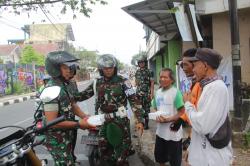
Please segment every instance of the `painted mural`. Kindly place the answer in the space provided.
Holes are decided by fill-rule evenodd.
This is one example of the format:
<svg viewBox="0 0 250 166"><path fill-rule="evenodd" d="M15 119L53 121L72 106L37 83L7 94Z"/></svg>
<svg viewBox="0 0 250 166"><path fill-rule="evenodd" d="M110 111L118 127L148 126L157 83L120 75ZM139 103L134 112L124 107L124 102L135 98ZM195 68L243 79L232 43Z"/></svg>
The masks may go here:
<svg viewBox="0 0 250 166"><path fill-rule="evenodd" d="M14 84L17 82L21 82L27 87L34 88L34 69L35 71L37 86L39 87L42 81L42 79L45 74L45 67L43 66L35 66L35 70L31 65L13 64L9 65L4 64L0 64L0 96L6 95L7 88L10 87L11 87L11 77L12 79L12 83Z"/></svg>

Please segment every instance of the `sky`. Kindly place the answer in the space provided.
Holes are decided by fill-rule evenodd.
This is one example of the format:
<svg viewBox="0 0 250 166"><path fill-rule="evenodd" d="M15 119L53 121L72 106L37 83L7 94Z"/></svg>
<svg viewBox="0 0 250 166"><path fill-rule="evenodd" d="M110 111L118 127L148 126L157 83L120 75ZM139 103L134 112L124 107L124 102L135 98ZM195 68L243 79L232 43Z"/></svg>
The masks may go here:
<svg viewBox="0 0 250 166"><path fill-rule="evenodd" d="M146 44L144 37L145 35L142 24L134 18L125 12L121 9L122 7L136 3L143 0L105 0L109 3L105 6L97 4L91 7L93 11L90 15L90 19L80 14L78 14L76 19L72 19L72 13L68 11L65 15L61 15L59 10L60 8L58 3L53 8L47 7L47 9L51 9L48 15L50 19L53 23L71 23L76 41L73 43L76 47L81 46L90 51L94 50L98 50L100 54L105 54L107 53L115 55L122 63L130 64L132 56L136 54L141 50L145 50ZM8 39L24 39L24 33L20 29L23 25L35 23L40 24L42 20L46 20L46 24L50 23L42 12L39 10L36 12L31 12L28 17L28 13L23 13L20 15L15 15L6 11L0 11L0 44L7 44Z"/></svg>

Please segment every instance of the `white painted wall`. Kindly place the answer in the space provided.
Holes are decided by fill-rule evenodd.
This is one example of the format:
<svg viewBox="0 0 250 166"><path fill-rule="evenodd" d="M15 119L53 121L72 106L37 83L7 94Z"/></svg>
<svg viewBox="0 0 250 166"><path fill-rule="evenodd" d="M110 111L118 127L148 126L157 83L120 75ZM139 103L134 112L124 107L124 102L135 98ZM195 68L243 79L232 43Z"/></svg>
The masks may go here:
<svg viewBox="0 0 250 166"><path fill-rule="evenodd" d="M195 1L196 7L196 12L199 14L210 14L223 12L228 11L228 0L197 0ZM250 0L237 0L238 9L241 9L250 7Z"/></svg>

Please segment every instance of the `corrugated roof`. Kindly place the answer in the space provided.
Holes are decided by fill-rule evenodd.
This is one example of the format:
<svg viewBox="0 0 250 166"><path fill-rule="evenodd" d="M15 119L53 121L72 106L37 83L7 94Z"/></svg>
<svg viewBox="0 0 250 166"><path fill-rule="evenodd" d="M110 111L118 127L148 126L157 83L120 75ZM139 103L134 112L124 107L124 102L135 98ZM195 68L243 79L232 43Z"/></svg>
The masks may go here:
<svg viewBox="0 0 250 166"><path fill-rule="evenodd" d="M49 52L54 51L56 51L61 50L58 44L52 43L49 43L45 44L26 44L21 47L24 47L28 45L31 45L34 49L35 51L39 53L44 55L45 57Z"/></svg>
<svg viewBox="0 0 250 166"><path fill-rule="evenodd" d="M0 45L0 55L5 56L12 54L10 53L19 45Z"/></svg>
<svg viewBox="0 0 250 166"><path fill-rule="evenodd" d="M178 32L178 28L175 21L174 16L169 11L169 7L173 5L173 1L167 0L147 0L121 8L133 17L151 29L155 32L160 35L166 35L169 33ZM177 2L182 0L173 0Z"/></svg>

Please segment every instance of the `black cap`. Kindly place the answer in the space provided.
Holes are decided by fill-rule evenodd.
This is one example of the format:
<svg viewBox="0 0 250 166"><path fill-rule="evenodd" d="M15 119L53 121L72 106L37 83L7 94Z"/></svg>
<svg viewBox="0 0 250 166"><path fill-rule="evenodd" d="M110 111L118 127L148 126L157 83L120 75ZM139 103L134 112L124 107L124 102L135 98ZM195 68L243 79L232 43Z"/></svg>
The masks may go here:
<svg viewBox="0 0 250 166"><path fill-rule="evenodd" d="M219 66L222 59L222 56L216 51L212 49L208 48L198 48L196 53L194 57L189 57L188 60L191 61L201 61L205 62L214 69L217 69Z"/></svg>

